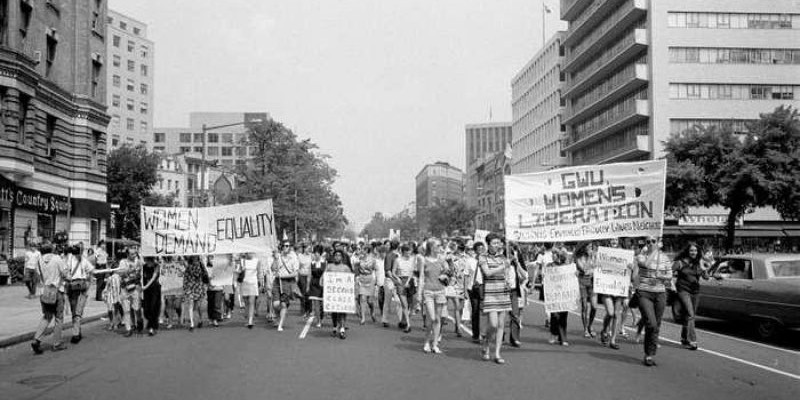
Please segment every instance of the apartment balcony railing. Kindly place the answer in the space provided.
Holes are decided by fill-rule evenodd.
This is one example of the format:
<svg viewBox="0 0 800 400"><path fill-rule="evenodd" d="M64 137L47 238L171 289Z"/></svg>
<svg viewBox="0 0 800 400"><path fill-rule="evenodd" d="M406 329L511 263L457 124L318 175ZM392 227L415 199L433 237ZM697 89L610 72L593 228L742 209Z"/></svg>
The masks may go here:
<svg viewBox="0 0 800 400"><path fill-rule="evenodd" d="M608 16L599 11L593 14L597 17L572 30L571 28L564 42L567 53L563 69L568 72L573 70L584 62L593 54L591 49L604 48L618 35L628 29L630 25L643 17L647 12L647 0L628 0ZM617 1L606 0L602 4L615 3Z"/></svg>
<svg viewBox="0 0 800 400"><path fill-rule="evenodd" d="M648 65L644 64L630 64L615 75L597 86L589 92L585 93L576 102L572 102L572 106L566 107L564 114L563 124L570 125L586 119L594 113L603 108L615 103L620 99L637 90L648 83L649 79L648 74Z"/></svg>
<svg viewBox="0 0 800 400"><path fill-rule="evenodd" d="M608 118L602 119L594 126L584 132L577 133L573 131L564 145L566 150L571 152L586 146L608 136L649 118L649 100L630 99L620 104L621 109Z"/></svg>
<svg viewBox="0 0 800 400"><path fill-rule="evenodd" d="M578 16L580 12L590 4L592 0L560 0L560 10L561 14L560 19L567 21L574 20Z"/></svg>

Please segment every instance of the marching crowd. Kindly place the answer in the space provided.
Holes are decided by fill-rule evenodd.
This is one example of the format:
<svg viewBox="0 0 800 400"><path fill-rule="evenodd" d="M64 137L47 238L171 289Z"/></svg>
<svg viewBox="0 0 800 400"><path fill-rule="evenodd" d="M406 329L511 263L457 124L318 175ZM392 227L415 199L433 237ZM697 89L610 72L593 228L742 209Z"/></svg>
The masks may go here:
<svg viewBox="0 0 800 400"><path fill-rule="evenodd" d="M228 255L173 257L140 257L133 246L111 263L102 243L96 248L84 249L80 245L57 250L50 243L31 247L26 254L26 278L30 298L40 297L42 317L31 346L35 354L43 353L42 339L50 323L54 321L53 350L62 350L61 327L67 303L72 316L71 344L81 342L81 319L92 279L97 281L96 299L104 301L108 308L108 330L118 330L126 336L145 333L155 336L160 328L172 329L179 325L191 331L206 325L216 326L231 318L237 306L243 311L246 327L252 330L260 314L279 331L283 331L290 305L296 300L306 321L320 329L329 313L333 324L332 336L347 339L348 314L323 312L324 272L347 272L355 274L356 318L362 326L369 321L388 327L396 322L398 328L409 334L414 314L422 314L426 353L440 354L444 327L452 323L455 336L470 334L473 342L480 345L481 359L505 364L501 351L504 343L520 348L523 310L547 267L575 263L580 290L580 314L585 338L595 338L595 313L599 308L605 311L598 342L611 349L619 349L618 336L628 337L624 325L630 315L636 329L636 343L644 332L644 365L654 366L662 315L669 302L682 328L681 342L687 349L697 350L694 322L701 279L706 279L714 258L710 249L691 243L673 259L663 252L661 241L651 237L630 246L636 254L629 266L631 281L629 294L621 297L593 292L593 272L597 265L597 246L622 247L620 240L583 242L569 248L561 244L523 245L508 243L500 235L489 234L484 241L427 238L419 242L390 240L352 245L335 241L332 246L284 243L271 255L249 253ZM568 312L553 312L545 322L551 332L550 344L568 346L567 333ZM163 271L182 271L182 287L162 288ZM213 266L221 263L234 269L230 281L218 281ZM539 287L539 300L544 300L544 290ZM470 329L461 323L469 321Z"/></svg>

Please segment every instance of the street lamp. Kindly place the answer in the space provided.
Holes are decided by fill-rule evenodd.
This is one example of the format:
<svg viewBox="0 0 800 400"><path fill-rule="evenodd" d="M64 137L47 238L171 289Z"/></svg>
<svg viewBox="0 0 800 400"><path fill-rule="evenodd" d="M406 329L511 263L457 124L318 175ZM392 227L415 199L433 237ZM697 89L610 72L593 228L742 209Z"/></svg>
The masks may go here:
<svg viewBox="0 0 800 400"><path fill-rule="evenodd" d="M207 148L207 133L212 130L249 124L256 124L264 122L262 119L253 119L251 120L228 124L218 125L209 127L204 123L202 126L202 137L203 141L202 162L200 185L199 190L202 192L208 189L206 183L206 174L207 164L206 160ZM208 205L208 196L202 201Z"/></svg>

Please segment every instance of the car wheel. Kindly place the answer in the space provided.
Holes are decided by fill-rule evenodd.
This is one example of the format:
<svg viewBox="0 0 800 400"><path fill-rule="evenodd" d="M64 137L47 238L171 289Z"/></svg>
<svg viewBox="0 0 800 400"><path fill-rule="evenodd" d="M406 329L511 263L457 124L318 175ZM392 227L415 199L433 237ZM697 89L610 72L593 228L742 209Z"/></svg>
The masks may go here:
<svg viewBox="0 0 800 400"><path fill-rule="evenodd" d="M759 337L763 339L767 339L773 337L777 333L780 328L780 324L778 321L770 319L762 319L757 322L756 331Z"/></svg>

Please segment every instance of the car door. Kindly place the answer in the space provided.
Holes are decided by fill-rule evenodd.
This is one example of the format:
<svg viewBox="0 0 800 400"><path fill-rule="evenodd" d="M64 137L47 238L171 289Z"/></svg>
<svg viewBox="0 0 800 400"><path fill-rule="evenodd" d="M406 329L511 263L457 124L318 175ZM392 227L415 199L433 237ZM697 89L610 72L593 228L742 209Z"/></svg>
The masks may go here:
<svg viewBox="0 0 800 400"><path fill-rule="evenodd" d="M750 312L753 286L752 261L748 259L738 258L722 259L714 271L714 275L722 279L712 279L703 283L701 290L701 298L698 313L708 317L724 319L747 319Z"/></svg>

